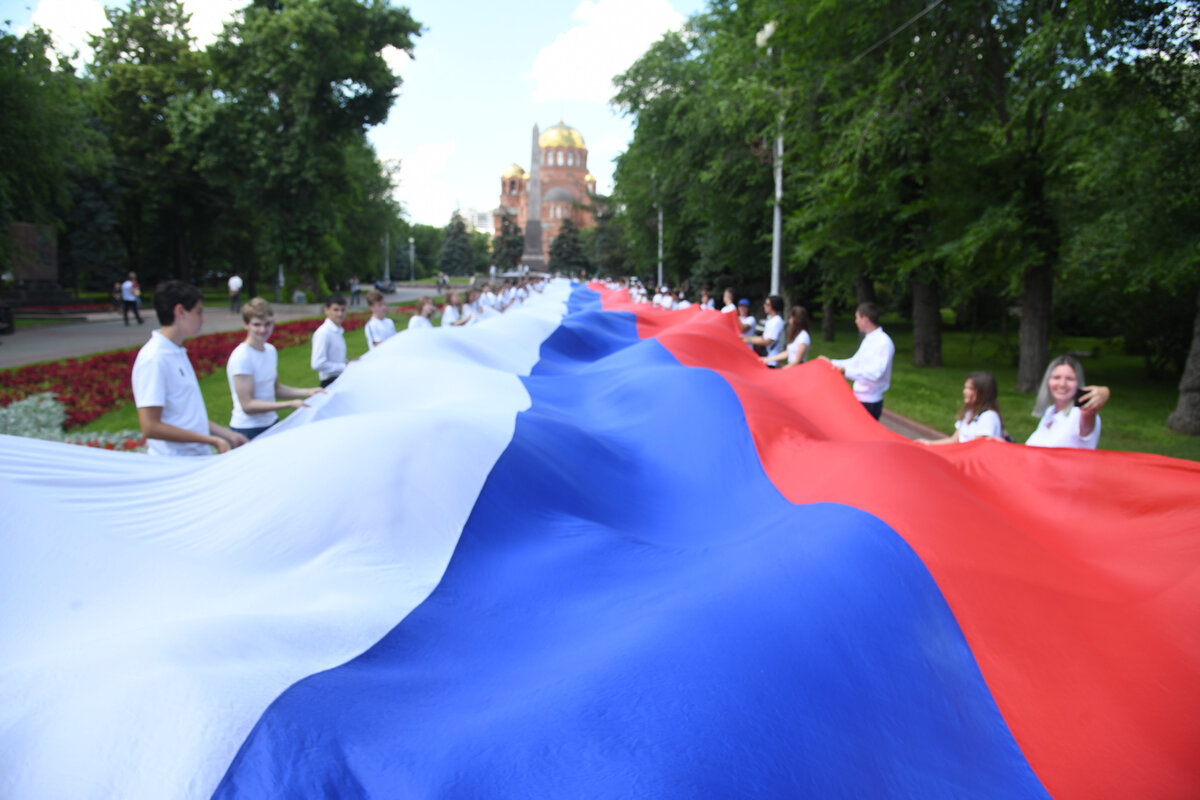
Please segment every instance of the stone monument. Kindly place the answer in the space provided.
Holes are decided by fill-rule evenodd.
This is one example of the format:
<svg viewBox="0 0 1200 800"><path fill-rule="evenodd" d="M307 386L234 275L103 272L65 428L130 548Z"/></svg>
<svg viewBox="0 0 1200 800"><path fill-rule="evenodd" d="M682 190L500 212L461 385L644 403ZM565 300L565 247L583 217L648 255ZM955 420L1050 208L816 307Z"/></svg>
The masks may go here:
<svg viewBox="0 0 1200 800"><path fill-rule="evenodd" d="M535 123L532 134L531 177L528 186L528 202L524 235L524 251L521 257L522 263L528 265L531 272L545 272L547 265L543 255L542 230L541 152L539 137L539 127Z"/></svg>

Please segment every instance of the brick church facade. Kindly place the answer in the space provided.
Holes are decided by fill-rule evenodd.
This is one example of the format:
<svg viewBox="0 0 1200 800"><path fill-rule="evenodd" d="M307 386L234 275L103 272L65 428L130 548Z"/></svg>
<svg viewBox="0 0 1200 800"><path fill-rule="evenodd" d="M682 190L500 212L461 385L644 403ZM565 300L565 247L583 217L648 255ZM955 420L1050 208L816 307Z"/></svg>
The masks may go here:
<svg viewBox="0 0 1200 800"><path fill-rule="evenodd" d="M587 170L587 150L582 134L561 121L540 133L538 140L540 151L540 177L542 192L541 212L543 255L548 262L550 246L564 220L570 217L580 229L594 225L592 210L582 207L590 203L588 194L595 192L595 179ZM499 205L493 216L495 236L500 236L502 217L511 215L523 232L526 228L531 174L515 162L502 173Z"/></svg>

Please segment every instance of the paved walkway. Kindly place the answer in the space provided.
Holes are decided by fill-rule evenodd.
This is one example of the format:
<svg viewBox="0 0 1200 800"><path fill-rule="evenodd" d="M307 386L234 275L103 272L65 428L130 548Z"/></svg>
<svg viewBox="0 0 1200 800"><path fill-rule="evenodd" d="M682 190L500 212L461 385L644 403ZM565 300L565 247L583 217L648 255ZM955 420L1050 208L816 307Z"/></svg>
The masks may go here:
<svg viewBox="0 0 1200 800"><path fill-rule="evenodd" d="M140 346L148 340L151 333L158 325L153 309L142 308L144 324L140 326L130 316L130 324L125 326L120 312L107 311L87 314L84 321L20 327L12 335L0 336L0 369ZM242 316L230 312L227 306L206 305L203 333L234 331L243 329ZM280 322L309 317L321 317L322 304L272 304L276 320ZM390 305L405 304L431 291L426 289L398 289L387 297ZM350 310L366 310L364 291L363 304Z"/></svg>

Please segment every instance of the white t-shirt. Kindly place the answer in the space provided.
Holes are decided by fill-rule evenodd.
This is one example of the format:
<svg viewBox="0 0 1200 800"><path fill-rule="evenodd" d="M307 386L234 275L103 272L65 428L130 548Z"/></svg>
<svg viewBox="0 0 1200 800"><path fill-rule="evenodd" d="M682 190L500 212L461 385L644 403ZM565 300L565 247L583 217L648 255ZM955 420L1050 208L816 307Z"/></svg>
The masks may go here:
<svg viewBox="0 0 1200 800"><path fill-rule="evenodd" d="M787 346L787 362L790 366L798 361L803 362L807 361L808 349L806 350L803 358L799 358L799 346L804 344L807 348L811 348L811 338L808 331L802 329L793 340Z"/></svg>
<svg viewBox="0 0 1200 800"><path fill-rule="evenodd" d="M1003 429L1000 416L996 411L988 409L977 417L972 417L969 410L964 418L955 422L959 442L968 442L978 437L985 436L1003 438Z"/></svg>
<svg viewBox="0 0 1200 800"><path fill-rule="evenodd" d="M1101 429L1101 419L1098 413L1095 417L1095 423L1092 432L1086 437L1080 436L1081 411L1078 407L1072 406L1065 412L1057 412L1053 405L1046 410L1038 427L1025 443L1030 446L1047 447L1060 447L1084 449L1097 449Z"/></svg>
<svg viewBox="0 0 1200 800"><path fill-rule="evenodd" d="M772 356L784 351L785 346L784 339L784 332L785 324L781 315L776 314L769 317L765 322L763 337L771 341L771 344L766 346L766 356Z"/></svg>
<svg viewBox="0 0 1200 800"><path fill-rule="evenodd" d="M122 300L128 302L135 302L137 298L133 291L133 280L127 280L121 284Z"/></svg>
<svg viewBox="0 0 1200 800"><path fill-rule="evenodd" d="M250 415L244 412L237 393L234 380L236 375L248 375L252 377L253 385L252 397L257 400L271 402L275 401L275 385L277 377L277 352L270 343L266 343L263 351L258 351L243 341L232 352L227 363L227 375L233 402L230 426L237 428L256 428L270 426L278 420L278 414L274 410Z"/></svg>
<svg viewBox="0 0 1200 800"><path fill-rule="evenodd" d="M376 346L375 342L381 343L396 334L395 324L393 320L387 317L380 319L372 317L367 321L364 329L369 351Z"/></svg>
<svg viewBox="0 0 1200 800"><path fill-rule="evenodd" d="M727 304L721 308L721 313L734 313L737 309L735 305L731 304Z"/></svg>
<svg viewBox="0 0 1200 800"><path fill-rule="evenodd" d="M748 315L743 318L739 318L739 323L742 327L742 334L752 336L756 334L757 321L755 317ZM753 350L755 345L748 345Z"/></svg>
<svg viewBox="0 0 1200 800"><path fill-rule="evenodd" d="M454 305L446 304L442 313L441 326L446 327L451 326L461 318L461 313Z"/></svg>
<svg viewBox="0 0 1200 800"><path fill-rule="evenodd" d="M149 342L140 349L132 369L132 386L136 407L162 407L161 422L204 435L209 435L209 420L197 379L185 348L174 343L159 331L154 331ZM212 452L208 443L176 442L147 438L148 452L152 454L182 456L208 455Z"/></svg>
<svg viewBox="0 0 1200 800"><path fill-rule="evenodd" d="M408 330L412 330L426 328L433 328L432 324L428 318L418 315L414 315L409 320L407 328Z"/></svg>
<svg viewBox="0 0 1200 800"><path fill-rule="evenodd" d="M243 280L236 274L230 278L228 282L229 290L230 294L236 294L240 292L243 286Z"/></svg>

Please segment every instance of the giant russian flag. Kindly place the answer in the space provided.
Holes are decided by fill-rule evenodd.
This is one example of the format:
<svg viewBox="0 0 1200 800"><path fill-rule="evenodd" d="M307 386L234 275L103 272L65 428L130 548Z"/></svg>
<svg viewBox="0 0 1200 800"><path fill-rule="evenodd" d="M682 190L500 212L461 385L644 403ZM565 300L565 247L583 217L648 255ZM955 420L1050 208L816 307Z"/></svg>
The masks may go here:
<svg viewBox="0 0 1200 800"><path fill-rule="evenodd" d="M1200 465L1147 455L1043 450L990 442L929 449L904 441L870 420L827 364L767 371L738 339L727 316L696 310L665 312L629 305L622 294L556 284L518 310L465 329L405 332L353 364L328 393L249 446L201 461L156 459L0 437L0 798L353 797L937 797L1180 798L1200 796Z"/></svg>

